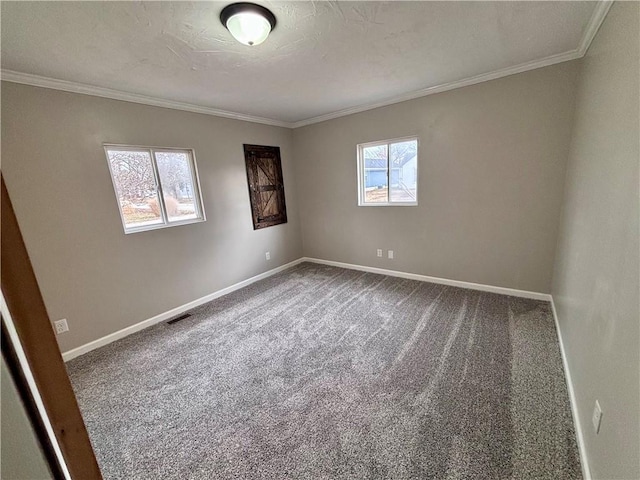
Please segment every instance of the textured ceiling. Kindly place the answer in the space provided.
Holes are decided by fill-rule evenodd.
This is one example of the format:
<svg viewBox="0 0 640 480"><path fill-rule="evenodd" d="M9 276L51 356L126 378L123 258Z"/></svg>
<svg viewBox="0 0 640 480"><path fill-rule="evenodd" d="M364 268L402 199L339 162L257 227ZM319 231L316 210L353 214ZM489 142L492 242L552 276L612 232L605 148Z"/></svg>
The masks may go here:
<svg viewBox="0 0 640 480"><path fill-rule="evenodd" d="M269 38L261 46L249 47L237 43L219 22L219 12L227 3L207 2L1 2L2 69L15 71L295 123L349 108L381 102L400 95L577 50L598 4L591 2L259 2L272 10L279 22Z"/></svg>

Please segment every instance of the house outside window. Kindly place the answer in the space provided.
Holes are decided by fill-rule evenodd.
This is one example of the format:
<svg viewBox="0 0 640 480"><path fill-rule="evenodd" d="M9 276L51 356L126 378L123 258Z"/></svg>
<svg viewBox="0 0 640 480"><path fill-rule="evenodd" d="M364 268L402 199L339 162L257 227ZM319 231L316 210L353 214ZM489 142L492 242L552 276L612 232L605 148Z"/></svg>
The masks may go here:
<svg viewBox="0 0 640 480"><path fill-rule="evenodd" d="M417 206L418 154L418 139L414 137L404 138L359 144L357 148L358 162L358 206Z"/></svg>

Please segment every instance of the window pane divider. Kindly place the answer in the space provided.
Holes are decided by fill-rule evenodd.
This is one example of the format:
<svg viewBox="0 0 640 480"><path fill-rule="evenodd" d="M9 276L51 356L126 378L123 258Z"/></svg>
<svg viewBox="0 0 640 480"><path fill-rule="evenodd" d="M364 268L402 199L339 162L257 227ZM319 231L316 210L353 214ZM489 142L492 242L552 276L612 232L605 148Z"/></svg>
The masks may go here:
<svg viewBox="0 0 640 480"><path fill-rule="evenodd" d="M195 153L191 150L185 150L188 156L190 163L190 172L192 180L194 200L195 210L196 208L196 213L201 220L205 220L205 216L201 201L201 193L199 179L197 172L197 168L195 160Z"/></svg>
<svg viewBox="0 0 640 480"><path fill-rule="evenodd" d="M390 167L390 143L388 143L384 146L386 146L386 153L387 175L387 203L391 203L391 194Z"/></svg>
<svg viewBox="0 0 640 480"><path fill-rule="evenodd" d="M158 200L158 204L160 208L163 222L165 226L169 224L164 198L164 194L162 190L162 185L159 174L157 165L156 150L151 148L149 150L152 162L152 166L156 183L156 195Z"/></svg>

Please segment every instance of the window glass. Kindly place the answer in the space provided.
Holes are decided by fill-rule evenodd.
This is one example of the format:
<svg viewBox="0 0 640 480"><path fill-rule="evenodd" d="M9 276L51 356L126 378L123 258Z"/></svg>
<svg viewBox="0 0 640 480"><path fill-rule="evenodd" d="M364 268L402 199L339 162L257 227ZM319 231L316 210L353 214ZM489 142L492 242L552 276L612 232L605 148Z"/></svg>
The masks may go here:
<svg viewBox="0 0 640 480"><path fill-rule="evenodd" d="M108 154L113 179L125 228L141 227L163 223L162 215L158 203L157 186L151 159L150 152L146 151L110 150Z"/></svg>
<svg viewBox="0 0 640 480"><path fill-rule="evenodd" d="M390 183L390 202L416 202L417 180L417 140L406 141L390 144L389 149Z"/></svg>
<svg viewBox="0 0 640 480"><path fill-rule="evenodd" d="M156 151L155 156L157 163L159 176L168 219L170 222L198 218L198 212L194 184L191 172L189 155L185 152L168 152Z"/></svg>
<svg viewBox="0 0 640 480"><path fill-rule="evenodd" d="M358 145L358 204L362 206L370 205L375 206L400 205L417 205L418 167L418 138L406 138L402 139L376 142Z"/></svg>
<svg viewBox="0 0 640 480"><path fill-rule="evenodd" d="M153 148L141 147L105 146L105 148L125 232L130 233L180 224L204 221L204 214L197 179L194 155L192 150L165 149L157 150Z"/></svg>
<svg viewBox="0 0 640 480"><path fill-rule="evenodd" d="M364 179L365 201L369 203L384 203L388 202L388 162L387 158L388 149L387 145L377 145L363 148L364 164Z"/></svg>

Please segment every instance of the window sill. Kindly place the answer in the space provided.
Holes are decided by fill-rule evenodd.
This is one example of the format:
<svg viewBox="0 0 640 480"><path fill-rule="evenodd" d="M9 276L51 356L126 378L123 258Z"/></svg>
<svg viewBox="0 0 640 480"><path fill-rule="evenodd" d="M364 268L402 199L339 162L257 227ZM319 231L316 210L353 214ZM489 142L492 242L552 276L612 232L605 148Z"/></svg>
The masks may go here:
<svg viewBox="0 0 640 480"><path fill-rule="evenodd" d="M147 225L138 227L125 228L124 233L129 234L138 233L152 230L156 230L173 227L205 222L207 220L204 218L196 218L177 222L173 222L166 224L162 223L162 224Z"/></svg>
<svg viewBox="0 0 640 480"><path fill-rule="evenodd" d="M384 203L363 203L359 202L358 205L360 207L390 207L405 206L403 207L412 206L418 206L418 202L396 202L388 203L390 202Z"/></svg>

